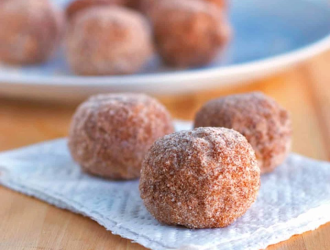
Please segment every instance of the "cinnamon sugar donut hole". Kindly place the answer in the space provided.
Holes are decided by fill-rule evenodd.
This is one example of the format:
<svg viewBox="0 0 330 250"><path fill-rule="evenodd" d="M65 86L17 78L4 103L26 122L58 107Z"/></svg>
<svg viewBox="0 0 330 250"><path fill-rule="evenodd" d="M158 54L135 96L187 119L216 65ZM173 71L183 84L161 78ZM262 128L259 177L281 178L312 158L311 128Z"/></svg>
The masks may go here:
<svg viewBox="0 0 330 250"><path fill-rule="evenodd" d="M44 62L50 58L59 44L64 28L64 14L54 6L53 6L49 0L2 0L0 3L0 61L10 64L18 65L35 64Z"/></svg>
<svg viewBox="0 0 330 250"><path fill-rule="evenodd" d="M99 6L86 9L77 13L71 21L67 31L66 42L67 60L72 70L76 73L82 75L108 75L131 74L139 71L145 64L151 56L153 51L152 39L149 25L145 17L141 14L135 11L116 6Z"/></svg>
<svg viewBox="0 0 330 250"><path fill-rule="evenodd" d="M150 149L146 156L141 170L140 189L141 196L148 211L159 221L171 225L180 225L190 228L214 228L228 226L245 213L256 199L260 184L260 172L253 149L244 137L236 131L224 128L198 128L191 131L181 131L166 136L156 141Z"/></svg>
<svg viewBox="0 0 330 250"><path fill-rule="evenodd" d="M231 30L225 16L221 10L215 8L213 4L199 0L180 1L174 0L165 0L159 2L152 10L150 16L153 26L156 46L161 57L168 64L177 67L193 67L202 66L212 61L224 47L227 43L231 36Z"/></svg>
<svg viewBox="0 0 330 250"><path fill-rule="evenodd" d="M142 94L124 94L111 94L97 95L90 98L79 106L73 117L70 129L68 145L72 156L85 172L103 177L114 179L134 179L140 176L141 163L147 151L156 139L174 131L170 115L164 106L160 104L157 100Z"/></svg>
<svg viewBox="0 0 330 250"><path fill-rule="evenodd" d="M120 5L124 6L124 5L128 4L128 0L75 0L68 5L66 9L66 15L68 19L70 19L77 13L83 10L93 7L97 6L116 5Z"/></svg>
<svg viewBox="0 0 330 250"><path fill-rule="evenodd" d="M195 119L195 127L222 127L231 128L239 132L245 136L254 149L256 154L261 173L267 173L272 171L285 160L290 150L291 145L292 131L290 118L288 112L272 99L263 94L258 92L244 94L234 95L212 100L205 104L197 113Z"/></svg>

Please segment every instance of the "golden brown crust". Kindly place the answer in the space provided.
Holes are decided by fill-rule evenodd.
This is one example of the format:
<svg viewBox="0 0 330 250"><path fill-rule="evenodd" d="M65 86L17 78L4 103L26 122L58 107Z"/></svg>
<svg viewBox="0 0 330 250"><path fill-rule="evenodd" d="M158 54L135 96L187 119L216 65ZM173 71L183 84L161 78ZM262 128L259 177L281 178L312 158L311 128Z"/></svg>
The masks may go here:
<svg viewBox="0 0 330 250"><path fill-rule="evenodd" d="M214 5L206 2L195 0L186 1L169 0L165 1L160 1L152 10L150 16L153 25L156 44L159 53L165 62L171 65L179 67L195 67L204 65L212 61L218 53L225 45L228 41L231 35L230 28L222 11L214 7Z"/></svg>
<svg viewBox="0 0 330 250"><path fill-rule="evenodd" d="M104 75L131 74L139 71L151 57L153 51L153 47L150 29L148 22L140 13L117 6L108 6L104 7L94 7L77 13L68 26L66 40L66 54L68 62L72 70L78 74L85 75Z"/></svg>
<svg viewBox="0 0 330 250"><path fill-rule="evenodd" d="M108 178L117 179L132 179L140 176L141 163L145 154L154 141L160 137L173 132L173 127L171 118L167 110L156 100L143 94L108 94L93 96L79 106L73 118L69 135L69 144L70 151L73 157L81 166L83 170L89 173Z"/></svg>
<svg viewBox="0 0 330 250"><path fill-rule="evenodd" d="M260 183L260 171L252 147L241 134L233 130L222 128L199 128L192 131L181 131L166 136L156 141L150 149L145 158L141 172L140 187L141 196L148 211L159 221L168 224L181 225L191 228L207 228L224 227L234 222L238 217L242 216L256 199Z"/></svg>
<svg viewBox="0 0 330 250"><path fill-rule="evenodd" d="M8 1L0 1L0 60L6 63L23 65L41 63L47 60L53 53L59 44L64 31L64 17L62 12L56 8L47 0L12 0Z"/></svg>
<svg viewBox="0 0 330 250"><path fill-rule="evenodd" d="M195 127L224 127L234 129L244 135L255 150L257 159L262 173L267 173L272 171L285 160L289 152L291 144L292 131L290 118L288 112L280 106L272 99L261 93L251 93L229 96L209 101L197 113L195 119Z"/></svg>
<svg viewBox="0 0 330 250"><path fill-rule="evenodd" d="M222 10L225 10L227 7L227 1L225 0L205 0L207 1L214 4Z"/></svg>
<svg viewBox="0 0 330 250"><path fill-rule="evenodd" d="M167 0L132 0L130 1L134 4L131 4L132 7L141 11L146 14L149 14L153 7L155 7L155 5L161 1L169 1ZM213 4L223 11L225 11L227 8L227 1L225 0L200 0L203 1L208 2ZM186 0L182 0L180 1L184 1ZM186 1L191 1L189 0L188 0Z"/></svg>

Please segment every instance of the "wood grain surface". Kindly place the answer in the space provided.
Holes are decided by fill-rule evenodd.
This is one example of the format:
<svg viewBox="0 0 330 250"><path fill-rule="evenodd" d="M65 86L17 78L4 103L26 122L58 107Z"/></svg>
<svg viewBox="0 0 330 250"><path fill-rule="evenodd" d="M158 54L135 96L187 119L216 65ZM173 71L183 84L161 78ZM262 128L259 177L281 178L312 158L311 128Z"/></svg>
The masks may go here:
<svg viewBox="0 0 330 250"><path fill-rule="evenodd" d="M330 72L329 67L330 51L270 78L244 85L211 90L182 96L167 96L158 97L160 101L166 105L175 118L192 119L197 109L207 100L224 95L252 91L262 91L274 98L291 112L293 122L294 134L293 151L315 159L330 160ZM95 222L82 216L56 208L41 201L28 197L0 186L0 250L7 250L99 250L103 249L120 250L141 250L145 248L120 237L113 235ZM69 105L37 103L26 101L10 100L0 97L0 150L6 150L50 139L66 136L71 116L75 109L76 105ZM271 246L266 250L330 250L330 223L314 231L292 237L287 241Z"/></svg>

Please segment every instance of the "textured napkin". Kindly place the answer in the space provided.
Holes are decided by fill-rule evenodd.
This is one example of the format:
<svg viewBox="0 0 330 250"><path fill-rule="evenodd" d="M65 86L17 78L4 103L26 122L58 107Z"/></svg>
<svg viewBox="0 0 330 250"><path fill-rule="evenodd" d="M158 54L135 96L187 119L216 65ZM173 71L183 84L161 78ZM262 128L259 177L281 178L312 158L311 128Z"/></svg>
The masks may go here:
<svg viewBox="0 0 330 250"><path fill-rule="evenodd" d="M79 167L72 160L68 151L65 139L60 139L0 154L0 183L5 186L31 196L38 198L56 206L87 216L98 222L113 233L132 240L146 247L157 250L171 249L234 250L258 250L287 239L293 235L302 233L316 228L330 220L330 164L309 159L298 155L292 154L283 165L279 167L272 173L262 177L260 193L257 200L244 216L226 228L193 230L180 227L168 226L158 223L146 210L140 197L138 187L138 181L110 181L90 176L81 172ZM190 128L189 124L176 123L178 130Z"/></svg>

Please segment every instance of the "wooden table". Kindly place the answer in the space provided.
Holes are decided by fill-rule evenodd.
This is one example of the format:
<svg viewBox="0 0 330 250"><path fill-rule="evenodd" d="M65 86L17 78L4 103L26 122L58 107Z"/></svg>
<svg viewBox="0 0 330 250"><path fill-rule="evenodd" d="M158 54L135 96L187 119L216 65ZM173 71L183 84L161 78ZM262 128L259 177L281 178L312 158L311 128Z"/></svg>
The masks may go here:
<svg viewBox="0 0 330 250"><path fill-rule="evenodd" d="M330 52L327 52L300 65L289 69L285 72L264 80L245 85L218 89L201 93L197 93L181 96L159 98L169 109L175 118L192 119L196 111L205 101L219 96L236 93L259 90L273 97L291 112L293 121L294 135L293 151L314 158L322 160L329 160L330 156ZM0 186L0 250L17 250L21 249L30 250L65 250L99 250L103 249L120 250L141 250L145 248L120 237L113 235L95 222L87 218L56 208L41 201L28 197ZM0 150L6 150L50 139L66 136L70 119L76 105L67 106L9 100L0 97ZM312 232L293 237L289 240L268 248L268 250L330 250L330 223Z"/></svg>

